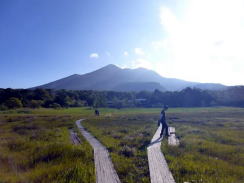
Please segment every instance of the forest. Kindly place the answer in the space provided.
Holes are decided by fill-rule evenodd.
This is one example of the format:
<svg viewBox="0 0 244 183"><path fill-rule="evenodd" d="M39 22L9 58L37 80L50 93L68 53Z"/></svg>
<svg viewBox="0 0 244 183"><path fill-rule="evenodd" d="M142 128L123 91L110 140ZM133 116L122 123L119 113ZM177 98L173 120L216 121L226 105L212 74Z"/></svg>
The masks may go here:
<svg viewBox="0 0 244 183"><path fill-rule="evenodd" d="M236 86L234 87L230 87L225 90L212 91L208 90L203 90L195 88L186 88L180 91L168 91L164 92L157 90L153 92L144 91L138 92L125 92L103 91L75 91L61 90L39 89L29 90L31 89L13 89L9 88L5 89L0 89L0 110L4 110L24 107L31 108L38 108L42 107L47 108L57 108L77 107L88 106L97 108L100 107L122 108L133 107L162 107L165 103L171 107L212 107L221 106L244 107L244 86Z"/></svg>

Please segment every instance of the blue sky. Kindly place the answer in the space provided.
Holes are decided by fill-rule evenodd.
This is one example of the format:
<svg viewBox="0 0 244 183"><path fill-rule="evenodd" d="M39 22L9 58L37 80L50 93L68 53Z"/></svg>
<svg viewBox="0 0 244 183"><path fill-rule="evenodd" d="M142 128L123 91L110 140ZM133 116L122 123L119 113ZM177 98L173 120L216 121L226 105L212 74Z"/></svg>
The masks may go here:
<svg viewBox="0 0 244 183"><path fill-rule="evenodd" d="M244 66L243 43L244 37L242 32L244 27L243 0L217 0L213 1L191 0L115 0L26 0L22 1L16 0L0 0L0 7L0 88L10 87L15 88L28 88L49 82L75 73L82 74L94 70L111 63L119 66L132 68L143 67L154 70L163 76L179 78L192 81L225 83L229 85L236 84L244 84L243 76Z"/></svg>

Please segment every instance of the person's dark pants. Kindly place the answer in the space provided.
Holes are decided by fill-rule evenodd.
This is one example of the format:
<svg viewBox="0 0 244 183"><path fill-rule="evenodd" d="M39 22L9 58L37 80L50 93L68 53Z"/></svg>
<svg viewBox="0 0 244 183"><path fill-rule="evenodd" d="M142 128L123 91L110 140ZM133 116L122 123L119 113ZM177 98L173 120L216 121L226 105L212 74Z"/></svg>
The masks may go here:
<svg viewBox="0 0 244 183"><path fill-rule="evenodd" d="M162 127L160 135L162 138L164 130L166 131L166 136L168 137L169 136L168 125L166 123L162 123Z"/></svg>

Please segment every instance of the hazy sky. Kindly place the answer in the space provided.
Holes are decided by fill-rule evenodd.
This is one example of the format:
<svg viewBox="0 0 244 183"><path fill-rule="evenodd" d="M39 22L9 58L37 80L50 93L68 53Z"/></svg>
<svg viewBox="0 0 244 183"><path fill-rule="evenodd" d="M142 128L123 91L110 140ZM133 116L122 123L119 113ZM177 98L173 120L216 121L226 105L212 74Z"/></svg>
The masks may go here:
<svg viewBox="0 0 244 183"><path fill-rule="evenodd" d="M191 81L222 83L228 85L244 84L244 0L71 0L0 0L0 87L26 88L46 83L75 73L82 74L94 70L111 63L119 66L132 68L143 67L155 70L163 76L183 79Z"/></svg>

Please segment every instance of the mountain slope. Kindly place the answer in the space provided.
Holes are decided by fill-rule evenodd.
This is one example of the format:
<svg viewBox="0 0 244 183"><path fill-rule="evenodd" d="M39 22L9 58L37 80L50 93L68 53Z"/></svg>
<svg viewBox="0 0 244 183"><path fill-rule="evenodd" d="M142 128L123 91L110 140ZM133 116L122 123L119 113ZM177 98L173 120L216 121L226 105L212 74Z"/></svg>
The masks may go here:
<svg viewBox="0 0 244 183"><path fill-rule="evenodd" d="M186 87L195 87L205 89L213 89L215 90L220 89L224 89L225 85L208 83L206 84L202 83L190 82L182 80L171 78L166 78L161 76L154 71L142 68L134 69L123 69L111 64L92 72L85 74L81 75L75 74L65 78L43 85L34 88L56 89L55 90L61 89L74 90L104 90L127 91L139 91L143 90L152 91L156 89L173 91L182 89Z"/></svg>
<svg viewBox="0 0 244 183"><path fill-rule="evenodd" d="M158 90L165 91L165 87L164 89L159 83L153 82L129 82L127 83L123 83L118 85L114 88L112 89L115 91L133 91L137 92L145 90L143 91L153 91L157 89Z"/></svg>

